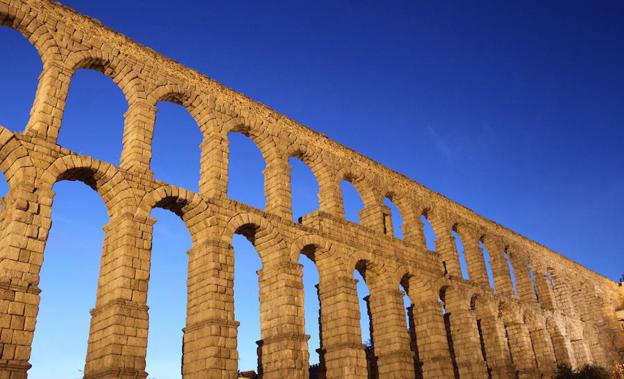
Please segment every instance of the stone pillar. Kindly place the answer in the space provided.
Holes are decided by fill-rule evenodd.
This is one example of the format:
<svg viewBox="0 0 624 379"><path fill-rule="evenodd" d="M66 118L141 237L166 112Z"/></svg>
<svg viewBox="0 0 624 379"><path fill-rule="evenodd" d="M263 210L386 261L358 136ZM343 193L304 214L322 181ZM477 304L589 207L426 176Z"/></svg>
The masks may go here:
<svg viewBox="0 0 624 379"><path fill-rule="evenodd" d="M189 252L187 320L184 332L183 375L185 379L222 378L235 378L238 367L237 338L237 328L239 324L234 318L234 252L232 246L216 241L205 240L192 248Z"/></svg>
<svg viewBox="0 0 624 379"><path fill-rule="evenodd" d="M556 359L551 339L546 328L544 317L540 313L535 313L528 316L528 328L533 349L537 363L538 368L541 375L548 378L554 375L556 368Z"/></svg>
<svg viewBox="0 0 624 379"><path fill-rule="evenodd" d="M572 348L573 349L576 361L578 367L593 363L592 357L590 352L589 347L583 336L583 321L578 320L570 321L568 323L568 331Z"/></svg>
<svg viewBox="0 0 624 379"><path fill-rule="evenodd" d="M443 379L454 378L454 372L441 305L437 300L438 296L429 289L422 288L414 278L410 279L408 292L413 304L413 311L416 336L420 361L424 378Z"/></svg>
<svg viewBox="0 0 624 379"><path fill-rule="evenodd" d="M209 198L224 198L227 196L228 182L228 164L229 148L227 135L223 135L220 131L213 127L208 129L205 133L201 146L200 182L199 185L200 193Z"/></svg>
<svg viewBox="0 0 624 379"><path fill-rule="evenodd" d="M403 292L384 283L369 286L371 317L373 326L371 334L374 342L374 349L380 378L397 378L414 377L414 357L410 348L410 344L406 321L406 317L403 307Z"/></svg>
<svg viewBox="0 0 624 379"><path fill-rule="evenodd" d="M416 245L418 251L426 252L426 247L424 235L423 230L423 224L420 218L420 213L416 209L409 207L405 207L405 212L401 214L403 221L403 240L408 243Z"/></svg>
<svg viewBox="0 0 624 379"><path fill-rule="evenodd" d="M40 299L39 274L43 258L44 245L51 225L50 216L53 192L36 191L29 181L34 181L34 178L25 178L22 183L11 183L11 189L4 199L2 226L0 234L0 308L4 310L0 318L0 377L8 379L26 379L28 370L31 366L29 363L32 341Z"/></svg>
<svg viewBox="0 0 624 379"><path fill-rule="evenodd" d="M271 158L267 157L266 167L263 172L264 176L264 190L266 201L265 211L269 212L289 220L292 219L292 215L291 174L291 167L286 160L281 157L275 157Z"/></svg>
<svg viewBox="0 0 624 379"><path fill-rule="evenodd" d="M131 103L124 115L125 120L123 140L123 147L120 162L120 167L125 170L146 175L150 177L152 176L150 165L152 154L152 144L157 108L153 105L144 100L136 100Z"/></svg>
<svg viewBox="0 0 624 379"><path fill-rule="evenodd" d="M340 186L341 179L336 176L336 170L328 168L318 171L319 174L317 178L319 189L319 211L340 219L344 219L344 207L341 187Z"/></svg>
<svg viewBox="0 0 624 379"><path fill-rule="evenodd" d="M372 201L366 202L364 198L362 198L364 205L364 209L359 211L359 216L360 224L373 230L379 233L385 234L384 225L384 206L377 201Z"/></svg>
<svg viewBox="0 0 624 379"><path fill-rule="evenodd" d="M550 273L554 283L554 291L556 299L557 307L563 314L572 317L576 316L576 313L572 304L570 293L565 277L558 272L554 271Z"/></svg>
<svg viewBox="0 0 624 379"><path fill-rule="evenodd" d="M523 323L521 310L508 304L503 309L503 314L505 329L509 344L512 360L517 372L519 378L532 378L539 377L536 360L534 354L530 336L527 326Z"/></svg>
<svg viewBox="0 0 624 379"><path fill-rule="evenodd" d="M453 277L461 278L462 277L459 259L454 238L452 235L452 224L439 209L435 211L430 213L431 218L429 220L436 236L435 242L437 253L439 254L444 266L446 272Z"/></svg>
<svg viewBox="0 0 624 379"><path fill-rule="evenodd" d="M478 327L481 333L485 352L484 355L491 379L506 379L512 377L515 373L510 357L510 353L506 338L504 325L502 320L498 318L498 313L496 303L490 303L488 304L477 304L476 309ZM477 300L480 302L486 300Z"/></svg>
<svg viewBox="0 0 624 379"><path fill-rule="evenodd" d="M46 62L40 75L35 99L31 111L31 116L23 134L30 136L36 136L44 139L49 142L56 143L61 125L68 92L71 79L73 72L60 64L56 62Z"/></svg>
<svg viewBox="0 0 624 379"><path fill-rule="evenodd" d="M366 377L367 373L365 351L361 339L359 306L356 286L357 280L349 276L344 275L322 276L319 285L319 294L321 309L322 347L327 379L353 379Z"/></svg>
<svg viewBox="0 0 624 379"><path fill-rule="evenodd" d="M279 378L308 378L309 355L307 349L307 343L308 337L305 333L304 325L302 268L300 264L285 263L268 265L265 261L265 266L259 271L261 331L262 340L258 341L259 349L259 363L258 372L264 379Z"/></svg>
<svg viewBox="0 0 624 379"><path fill-rule="evenodd" d="M572 367L576 367L576 361L572 347L569 339L565 332L565 328L560 325L561 321L549 320L547 326L550 336L557 364Z"/></svg>
<svg viewBox="0 0 624 379"><path fill-rule="evenodd" d="M410 340L410 347L414 355L414 367L415 375L416 379L423 379L422 365L418 348L418 342L416 332L416 327L414 315L414 306L413 304L406 308L408 318L409 328L408 328Z"/></svg>
<svg viewBox="0 0 624 379"><path fill-rule="evenodd" d="M469 307L469 300L459 290L451 289L447 289L445 296L445 301L447 313L450 323L454 351L460 378L482 378L487 377L487 370L482 352L480 339L475 316Z"/></svg>
<svg viewBox="0 0 624 379"><path fill-rule="evenodd" d="M84 378L147 378L145 370L148 328L147 292L149 275L152 229L155 220L150 218L142 221L135 220L131 213L114 216L104 228L105 234L95 309L91 309L91 322Z"/></svg>
<svg viewBox="0 0 624 379"><path fill-rule="evenodd" d="M472 228L462 224L457 225L457 231L460 236L461 237L469 273L470 279L483 286L489 289L490 285L486 268L484 255L479 242L480 237L478 232Z"/></svg>
<svg viewBox="0 0 624 379"><path fill-rule="evenodd" d="M494 278L495 289L497 294L504 297L510 297L514 296L514 289L508 264L505 258L505 247L502 241L497 237L486 236L484 242L484 243L490 254L492 270Z"/></svg>

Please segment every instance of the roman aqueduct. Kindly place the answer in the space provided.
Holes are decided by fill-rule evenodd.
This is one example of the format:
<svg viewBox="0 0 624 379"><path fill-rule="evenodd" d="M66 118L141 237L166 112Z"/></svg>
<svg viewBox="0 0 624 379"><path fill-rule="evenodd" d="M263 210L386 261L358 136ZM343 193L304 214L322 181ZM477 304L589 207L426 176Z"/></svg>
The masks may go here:
<svg viewBox="0 0 624 379"><path fill-rule="evenodd" d="M234 318L232 236L241 233L255 245L263 264L259 273L261 334L259 371L266 378L308 378L308 354L303 315L302 272L297 260L302 253L314 260L319 272L322 377L331 378L384 378L534 378L550 376L559 362L576 367L590 362L608 366L624 356L624 333L615 314L623 291L617 284L359 154L143 46L62 5L44 0L0 0L0 24L20 31L38 51L44 64L28 123L21 135L0 127L0 168L10 188L2 202L0 245L0 379L26 379L40 299L39 274L51 221L54 183L64 180L80 180L94 189L105 202L108 214L95 307L92 311L84 378L146 378L145 364L148 322L147 297L152 225L151 210L156 207L169 209L183 220L192 237L188 274L188 298L182 369L184 378L235 378L237 370L237 322ZM76 154L56 143L72 73L81 68L96 69L110 77L122 90L129 105L125 117L122 155L119 167ZM177 102L190 112L203 134L199 193L154 180L150 167L152 134L158 101ZM259 210L227 198L228 134L241 132L256 142L265 160L265 210ZM295 156L309 165L319 184L319 210L292 222L289 158ZM369 288L373 359L367 359L361 336L354 269L360 270ZM364 203L359 225L345 220L339 182L344 179L354 184ZM399 207L403 221L403 240L393 238L389 208L382 202L387 196ZM463 241L470 280L463 280L452 232L458 233ZM434 226L437 251L427 251L423 235L422 215ZM495 291L488 282L481 241L490 253ZM406 328L402 288L410 298L410 328Z"/></svg>

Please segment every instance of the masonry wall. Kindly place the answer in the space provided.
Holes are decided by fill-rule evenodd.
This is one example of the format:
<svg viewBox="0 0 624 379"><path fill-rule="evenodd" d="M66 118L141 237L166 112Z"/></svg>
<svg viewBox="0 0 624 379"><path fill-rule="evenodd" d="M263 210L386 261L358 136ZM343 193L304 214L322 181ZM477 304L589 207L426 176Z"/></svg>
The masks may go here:
<svg viewBox="0 0 624 379"><path fill-rule="evenodd" d="M304 327L302 277L299 253L313 259L319 271L318 291L321 307L321 375L327 378L359 378L369 376L384 378L534 378L551 376L557 364L579 366L590 362L607 366L624 357L624 334L616 314L623 291L617 284L496 223L259 104L63 6L43 0L0 0L0 24L20 31L37 49L44 64L29 121L21 135L0 127L0 169L10 184L0 214L0 379L26 378L40 299L39 274L51 221L52 186L60 180L79 180L91 186L104 199L110 219L105 229L96 305L92 312L84 378L144 378L148 323L147 294L152 226L151 210L156 207L168 209L180 216L191 233L193 246L189 253L187 321L184 333L183 378L236 378L238 322L234 319L232 234L242 234L251 240L261 256L259 370L263 378L308 378L308 354ZM97 69L113 79L128 99L120 167L78 155L56 144L72 73L81 68ZM199 194L154 180L150 167L151 146L157 102L169 101L181 104L192 114L203 135ZM255 142L265 158L265 210L259 210L227 199L228 132L242 132ZM319 210L303 217L300 223L292 223L289 157L298 157L312 169L319 184ZM362 272L370 291L373 367L362 343L354 269ZM358 225L344 220L340 181L346 179L355 185L365 204ZM393 238L383 198L388 197L399 207L403 220L403 240ZM465 247L470 280L463 280L452 232L458 232ZM436 232L436 252L426 250L420 216L425 215ZM480 241L488 248L494 273L495 291L489 286ZM410 329L406 329L402 290L410 297ZM511 280L508 259L514 270L516 289Z"/></svg>

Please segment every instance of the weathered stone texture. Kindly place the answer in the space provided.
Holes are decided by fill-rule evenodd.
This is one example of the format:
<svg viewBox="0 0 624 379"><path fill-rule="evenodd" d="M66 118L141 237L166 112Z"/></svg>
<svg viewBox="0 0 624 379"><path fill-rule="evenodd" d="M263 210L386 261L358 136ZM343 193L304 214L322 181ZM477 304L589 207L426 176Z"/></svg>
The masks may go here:
<svg viewBox="0 0 624 379"><path fill-rule="evenodd" d="M39 275L50 226L54 183L63 180L81 180L100 194L111 218L105 229L96 304L92 312L84 378L146 378L145 363L148 323L147 295L153 220L149 215L153 207L167 208L182 218L194 241L189 256L187 315L182 368L184 378L235 378L237 369L237 322L234 317L232 236L238 232L254 243L264 265L259 272L261 337L258 343L260 374L266 378L308 378L308 352L304 327L302 274L298 259L303 252L316 263L320 276L321 372L325 378L415 378L549 377L557 364L580 365L592 362L607 366L624 357L622 288L613 282L539 245L259 104L59 4L42 0L0 0L0 24L20 31L38 50L44 66L26 130L19 135L0 127L0 168L9 185L0 213L0 379L26 379L40 298ZM120 167L67 151L56 143L71 77L78 68L97 69L113 79L128 99ZM190 111L203 135L199 194L154 180L150 167L153 130L158 101L176 102ZM255 209L227 198L228 132L243 132L257 144L265 160L265 210ZM292 223L289 157L298 157L311 168L319 184L319 210L303 217L300 223ZM362 343L354 269L361 271L370 289L369 308L373 341L368 351ZM360 214L361 225L345 221L340 186L342 178L353 182L365 205ZM397 205L403 217L404 241L393 238L390 212L382 201L387 196ZM464 240L470 279L462 279L453 230ZM436 251L427 251L420 217L425 215L436 231ZM490 253L495 289L490 288L480 241ZM406 324L401 287L412 302ZM515 290L508 263L512 265L516 280Z"/></svg>

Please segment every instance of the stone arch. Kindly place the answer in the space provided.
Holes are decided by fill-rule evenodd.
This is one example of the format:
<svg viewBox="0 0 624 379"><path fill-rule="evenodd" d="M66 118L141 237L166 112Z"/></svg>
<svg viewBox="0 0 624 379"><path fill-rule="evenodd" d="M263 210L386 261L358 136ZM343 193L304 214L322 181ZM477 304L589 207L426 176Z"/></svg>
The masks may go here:
<svg viewBox="0 0 624 379"><path fill-rule="evenodd" d="M207 209L207 205L201 197L188 190L179 187L168 185L164 185L145 194L140 201L134 216L138 221L143 222L148 219L153 208L161 208L166 209L172 212L182 219L190 233L193 243L197 243L197 234L206 226L200 222L194 222L194 217L200 214Z"/></svg>
<svg viewBox="0 0 624 379"><path fill-rule="evenodd" d="M46 191L51 191L54 184L60 180L81 181L89 186L97 192L102 198L108 210L109 216L115 213L123 213L125 209L133 209L136 203L136 196L133 190L120 172L113 166L107 163L98 161L86 156L72 155L67 155L57 159L43 172L38 180L36 185L38 189Z"/></svg>
<svg viewBox="0 0 624 379"><path fill-rule="evenodd" d="M15 134L5 128L0 126L0 170L4 175L10 190L14 183L20 182L24 178L35 178L35 168L33 163L26 148L15 138Z"/></svg>
<svg viewBox="0 0 624 379"><path fill-rule="evenodd" d="M177 84L165 84L157 87L150 91L146 99L149 105L155 106L162 101L177 104L185 108L193 118L203 134L207 132L207 126L204 119L208 113L206 107L202 94L198 92L195 88L190 86Z"/></svg>
<svg viewBox="0 0 624 379"><path fill-rule="evenodd" d="M20 12L15 5L17 2L8 2L5 8L0 7L0 26L4 26L15 30L21 33L37 50L42 61L45 65L55 61L60 61L61 56L57 42L55 38L46 25L39 20L36 15L26 12Z"/></svg>
<svg viewBox="0 0 624 379"><path fill-rule="evenodd" d="M80 69L90 69L98 71L111 79L121 90L125 97L128 104L132 104L139 99L144 99L146 92L143 80L130 64L125 64L120 59L100 50L87 50L70 53L65 60L64 65L70 72L72 76Z"/></svg>
<svg viewBox="0 0 624 379"><path fill-rule="evenodd" d="M264 123L260 120L252 120L242 117L235 117L229 119L221 125L219 130L221 137L227 141L227 135L231 132L237 132L242 134L251 139L261 152L267 166L269 165L271 161L278 160L280 156L277 146L270 135L264 129Z"/></svg>
<svg viewBox="0 0 624 379"><path fill-rule="evenodd" d="M291 262L296 263L298 260L299 254L303 252L309 258L317 264L316 253L321 252L325 256L330 255L332 245L319 236L311 234L307 234L299 237L291 243L290 254L290 258Z"/></svg>
<svg viewBox="0 0 624 379"><path fill-rule="evenodd" d="M375 194L372 187L367 180L365 175L356 167L347 167L346 166L339 172L338 181L338 185L342 179L354 185L364 205L364 209L372 207L378 206L380 202L378 198Z"/></svg>
<svg viewBox="0 0 624 379"><path fill-rule="evenodd" d="M286 244L280 232L265 218L257 214L251 213L240 213L230 218L220 234L220 238L223 246L230 246L234 234L238 233L246 237L255 246L264 266L269 262L276 264L287 262L291 263L290 255L282 254L289 252ZM274 247L278 256L270 254Z"/></svg>

